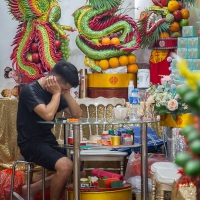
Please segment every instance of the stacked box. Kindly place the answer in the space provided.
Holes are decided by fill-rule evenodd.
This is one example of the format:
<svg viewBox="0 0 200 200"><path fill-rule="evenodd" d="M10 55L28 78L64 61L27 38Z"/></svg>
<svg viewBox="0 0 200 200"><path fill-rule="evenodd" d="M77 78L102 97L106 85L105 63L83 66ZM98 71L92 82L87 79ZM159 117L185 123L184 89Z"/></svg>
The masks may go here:
<svg viewBox="0 0 200 200"><path fill-rule="evenodd" d="M188 44L188 38L179 37L178 40L178 47L181 48L186 48L187 50Z"/></svg>
<svg viewBox="0 0 200 200"><path fill-rule="evenodd" d="M182 58L186 59L189 69L193 71L200 71L200 39L198 36L198 26L184 26L182 29L182 37L179 37L178 40L177 55L181 57ZM173 59L171 65L171 70L173 75L174 73L174 80L176 81L174 82L179 84L184 83L185 80L181 77L180 76L177 70L176 65L176 61L177 60Z"/></svg>
<svg viewBox="0 0 200 200"><path fill-rule="evenodd" d="M186 58L187 60L188 53L187 48L178 48L177 51L177 55L183 58Z"/></svg>
<svg viewBox="0 0 200 200"><path fill-rule="evenodd" d="M189 49L188 49L186 58L195 59L196 59L200 58L200 48L191 48Z"/></svg>
<svg viewBox="0 0 200 200"><path fill-rule="evenodd" d="M193 70L197 70L200 71L200 59L195 59L191 60L193 61Z"/></svg>
<svg viewBox="0 0 200 200"><path fill-rule="evenodd" d="M191 37L193 38L187 38L187 46L188 44L187 48L190 49L191 47L191 49L195 48L199 48L200 46L200 38L196 37ZM185 37L184 39L186 39Z"/></svg>
<svg viewBox="0 0 200 200"><path fill-rule="evenodd" d="M183 26L182 29L182 36L185 37L198 37L198 26Z"/></svg>

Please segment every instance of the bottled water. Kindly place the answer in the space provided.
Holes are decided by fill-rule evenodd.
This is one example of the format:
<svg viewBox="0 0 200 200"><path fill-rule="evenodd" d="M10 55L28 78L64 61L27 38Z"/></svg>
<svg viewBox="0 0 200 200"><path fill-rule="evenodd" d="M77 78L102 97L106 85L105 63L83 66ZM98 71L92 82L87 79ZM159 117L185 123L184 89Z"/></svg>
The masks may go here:
<svg viewBox="0 0 200 200"><path fill-rule="evenodd" d="M133 80L131 80L129 81L128 90L128 100L131 95L132 90L134 90L134 87Z"/></svg>
<svg viewBox="0 0 200 200"><path fill-rule="evenodd" d="M131 95L129 98L130 106L129 115L129 119L132 121L137 121L139 118L138 112L140 103L139 94L138 96L138 91L139 90L136 89L132 90Z"/></svg>

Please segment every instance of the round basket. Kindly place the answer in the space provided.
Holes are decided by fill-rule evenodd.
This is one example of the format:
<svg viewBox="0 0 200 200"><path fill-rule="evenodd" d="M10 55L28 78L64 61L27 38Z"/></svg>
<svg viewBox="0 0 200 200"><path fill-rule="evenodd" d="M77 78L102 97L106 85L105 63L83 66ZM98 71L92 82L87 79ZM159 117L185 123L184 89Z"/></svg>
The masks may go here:
<svg viewBox="0 0 200 200"><path fill-rule="evenodd" d="M81 200L90 200L88 199L95 200L132 200L132 194L131 187L133 187L129 184L124 184L123 187L117 188L81 188L80 197ZM68 200L73 200L73 185L68 185L66 188L66 189L68 193Z"/></svg>

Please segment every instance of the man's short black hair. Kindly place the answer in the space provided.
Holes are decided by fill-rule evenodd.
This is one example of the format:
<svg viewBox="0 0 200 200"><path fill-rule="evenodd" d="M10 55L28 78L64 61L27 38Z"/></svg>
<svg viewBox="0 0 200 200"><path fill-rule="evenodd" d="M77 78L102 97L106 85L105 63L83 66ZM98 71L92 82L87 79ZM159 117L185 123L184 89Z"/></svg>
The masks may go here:
<svg viewBox="0 0 200 200"><path fill-rule="evenodd" d="M77 69L74 65L69 62L63 61L58 61L60 62L56 63L50 74L54 74L60 76L62 80L66 83L68 83L73 87L77 87L79 84L78 70Z"/></svg>

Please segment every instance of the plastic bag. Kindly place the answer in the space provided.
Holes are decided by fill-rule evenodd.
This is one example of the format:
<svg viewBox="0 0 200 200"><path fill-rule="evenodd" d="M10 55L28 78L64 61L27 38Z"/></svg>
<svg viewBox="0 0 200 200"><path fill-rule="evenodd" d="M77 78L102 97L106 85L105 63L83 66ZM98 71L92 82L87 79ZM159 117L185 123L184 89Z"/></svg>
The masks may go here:
<svg viewBox="0 0 200 200"><path fill-rule="evenodd" d="M136 176L128 178L126 182L132 185L132 192L137 193L135 194L141 193L141 176ZM152 187L152 183L150 178L148 178L148 191L151 192Z"/></svg>
<svg viewBox="0 0 200 200"><path fill-rule="evenodd" d="M142 175L141 174L141 154L139 153L132 152L132 153L129 157L129 158L126 169L125 176L125 180L126 180L131 177L138 176ZM150 177L151 166L154 162L158 162L160 161L165 162L163 161L168 161L165 156L165 154L160 154L148 153L148 177Z"/></svg>
<svg viewBox="0 0 200 200"><path fill-rule="evenodd" d="M10 197L11 181L12 173L12 169L6 169L1 171L0 172L0 199L3 200L8 200ZM14 190L17 193L21 195L22 191L22 186L24 185L24 181L25 173L23 171L19 170L15 170Z"/></svg>

